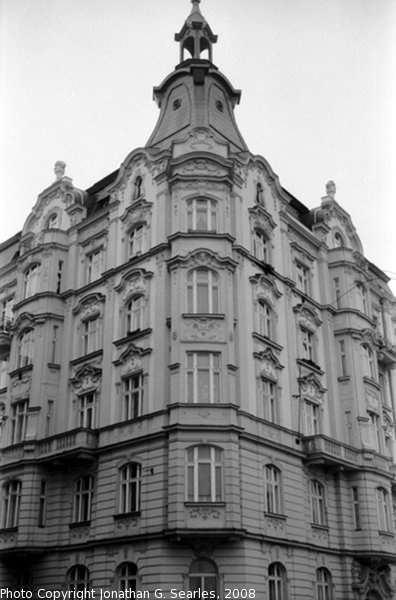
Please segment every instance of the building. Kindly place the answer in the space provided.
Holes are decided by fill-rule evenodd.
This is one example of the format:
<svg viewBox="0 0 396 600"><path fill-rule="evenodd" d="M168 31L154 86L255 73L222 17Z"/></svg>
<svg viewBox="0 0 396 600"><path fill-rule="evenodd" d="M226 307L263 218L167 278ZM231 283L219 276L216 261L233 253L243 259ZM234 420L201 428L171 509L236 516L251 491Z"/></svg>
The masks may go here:
<svg viewBox="0 0 396 600"><path fill-rule="evenodd" d="M0 581L3 588L33 590L132 590L137 598L156 590L186 592L178 597L206 597L196 590L218 593L220 598L384 600L394 597L396 549L393 519L396 301L388 287L388 277L364 257L362 246L349 214L335 200L335 184L329 181L319 207L310 210L283 188L265 158L251 155L235 122L234 109L241 95L211 61L216 40L196 1L176 40L180 46L180 65L153 91L161 113L147 145L130 152L119 169L86 190L76 189L60 160L55 167L56 179L39 197L21 232L0 245L1 477Z"/></svg>

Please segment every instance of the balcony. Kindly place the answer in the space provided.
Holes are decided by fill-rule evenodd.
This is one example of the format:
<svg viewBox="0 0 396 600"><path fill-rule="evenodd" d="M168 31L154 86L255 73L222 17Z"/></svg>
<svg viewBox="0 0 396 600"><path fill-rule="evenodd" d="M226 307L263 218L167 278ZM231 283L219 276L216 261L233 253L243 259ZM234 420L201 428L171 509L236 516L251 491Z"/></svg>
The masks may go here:
<svg viewBox="0 0 396 600"><path fill-rule="evenodd" d="M340 468L351 471L363 469L373 469L383 471L388 473L392 472L393 464L391 459L384 456L373 450L369 449L359 450L330 438L323 435L316 435L303 438L303 448L306 454L305 462L310 465L324 466L330 468Z"/></svg>
<svg viewBox="0 0 396 600"><path fill-rule="evenodd" d="M8 358L10 352L12 333L11 335L12 318L3 317L0 321L0 360L4 360Z"/></svg>
<svg viewBox="0 0 396 600"><path fill-rule="evenodd" d="M307 464L320 465L337 468L342 467L347 470L356 470L362 467L361 453L355 449L325 436L321 435L316 435L303 438L303 448L307 455Z"/></svg>
<svg viewBox="0 0 396 600"><path fill-rule="evenodd" d="M388 340L378 333L376 336L377 348L377 358L379 363L385 368L393 368L396 363L396 345L392 345Z"/></svg>
<svg viewBox="0 0 396 600"><path fill-rule="evenodd" d="M5 448L1 453L1 464L6 464L30 460L53 464L86 460L93 460L94 456L94 452L98 445L98 434L92 430L84 429L77 429L37 441L35 440L27 441Z"/></svg>

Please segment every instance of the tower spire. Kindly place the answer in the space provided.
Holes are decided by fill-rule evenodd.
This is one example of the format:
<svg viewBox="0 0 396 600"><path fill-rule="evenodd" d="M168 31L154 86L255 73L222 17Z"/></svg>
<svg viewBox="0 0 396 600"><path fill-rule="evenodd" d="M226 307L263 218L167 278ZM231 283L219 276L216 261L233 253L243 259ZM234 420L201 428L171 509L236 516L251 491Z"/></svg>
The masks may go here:
<svg viewBox="0 0 396 600"><path fill-rule="evenodd" d="M189 53L192 59L205 60L212 62L212 44L217 43L217 35L213 34L212 30L202 14L200 8L200 0L191 0L192 5L192 9L190 14L187 18L180 32L175 35L175 40L180 43L180 62L185 61L185 50Z"/></svg>

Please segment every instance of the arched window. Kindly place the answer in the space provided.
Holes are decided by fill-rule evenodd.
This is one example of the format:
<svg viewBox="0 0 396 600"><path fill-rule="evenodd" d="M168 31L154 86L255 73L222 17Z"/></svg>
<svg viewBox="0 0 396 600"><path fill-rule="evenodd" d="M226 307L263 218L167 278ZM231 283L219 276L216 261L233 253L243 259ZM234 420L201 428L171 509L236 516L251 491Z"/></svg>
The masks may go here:
<svg viewBox="0 0 396 600"><path fill-rule="evenodd" d="M188 229L192 231L216 231L217 227L217 203L213 200L205 198L195 198L187 202L187 221Z"/></svg>
<svg viewBox="0 0 396 600"><path fill-rule="evenodd" d="M85 566L81 565L74 565L69 571L67 575L68 591L84 591L88 589L90 585L89 575L89 571Z"/></svg>
<svg viewBox="0 0 396 600"><path fill-rule="evenodd" d="M267 238L263 232L259 230L255 230L253 236L253 253L255 257L259 260L266 263L270 263L269 250L269 243Z"/></svg>
<svg viewBox="0 0 396 600"><path fill-rule="evenodd" d="M22 484L20 480L13 480L6 483L3 487L3 500L2 523L2 528L13 528L18 526L19 512Z"/></svg>
<svg viewBox="0 0 396 600"><path fill-rule="evenodd" d="M46 229L51 229L58 228L59 226L59 217L57 213L55 212L53 213L51 213L47 219L46 224Z"/></svg>
<svg viewBox="0 0 396 600"><path fill-rule="evenodd" d="M223 500L222 465L222 450L216 447L207 445L200 445L188 449L186 455L186 500L190 502L219 502Z"/></svg>
<svg viewBox="0 0 396 600"><path fill-rule="evenodd" d="M145 224L140 224L132 229L129 234L128 243L128 257L131 258L138 255L142 253L144 249L144 244L146 228Z"/></svg>
<svg viewBox="0 0 396 600"><path fill-rule="evenodd" d="M264 193L262 184L259 181L256 186L256 203L262 206L264 206Z"/></svg>
<svg viewBox="0 0 396 600"><path fill-rule="evenodd" d="M39 291L39 277L40 267L37 263L26 270L24 274L24 288L23 292L24 298L30 297L35 294Z"/></svg>
<svg viewBox="0 0 396 600"><path fill-rule="evenodd" d="M187 311L190 313L202 313L206 314L219 312L218 285L218 274L211 270L206 268L198 268L193 270L188 274L187 283Z"/></svg>
<svg viewBox="0 0 396 600"><path fill-rule="evenodd" d="M265 512L277 514L282 514L281 505L281 471L273 465L267 464L264 468L264 494Z"/></svg>
<svg viewBox="0 0 396 600"><path fill-rule="evenodd" d="M368 344L362 344L363 362L363 370L364 376L374 379L375 378L375 374L374 357L373 352L371 348Z"/></svg>
<svg viewBox="0 0 396 600"><path fill-rule="evenodd" d="M268 304L260 300L258 303L258 330L260 334L271 339L272 335L272 310Z"/></svg>
<svg viewBox="0 0 396 600"><path fill-rule="evenodd" d="M134 332L142 330L144 327L144 317L145 299L143 295L133 297L127 304L126 307L126 333L127 335Z"/></svg>
<svg viewBox="0 0 396 600"><path fill-rule="evenodd" d="M325 568L321 568L317 569L316 574L316 600L333 600L332 585L332 580L330 572Z"/></svg>
<svg viewBox="0 0 396 600"><path fill-rule="evenodd" d="M342 247L344 246L343 239L340 233L336 232L334 234L334 246L337 247Z"/></svg>
<svg viewBox="0 0 396 600"><path fill-rule="evenodd" d="M391 511L389 496L389 492L384 488L380 487L376 489L377 499L377 506L379 526L379 531L392 532L393 530L392 528Z"/></svg>
<svg viewBox="0 0 396 600"><path fill-rule="evenodd" d="M136 200L141 197L142 193L142 186L143 180L141 176L137 176L134 181L133 199Z"/></svg>
<svg viewBox="0 0 396 600"><path fill-rule="evenodd" d="M17 368L19 368L32 364L33 360L33 355L34 333L33 329L27 329L22 332L18 339L17 354Z"/></svg>
<svg viewBox="0 0 396 600"><path fill-rule="evenodd" d="M118 591L125 591L129 590L134 592L136 591L137 577L137 567L135 563L129 562L125 562L120 565L117 570L116 574L118 587Z"/></svg>
<svg viewBox="0 0 396 600"><path fill-rule="evenodd" d="M94 479L91 475L87 475L76 480L74 484L73 507L73 523L88 522L91 518L92 503L94 488Z"/></svg>
<svg viewBox="0 0 396 600"><path fill-rule="evenodd" d="M311 480L309 483L309 496L311 508L311 518L312 524L317 525L325 526L327 523L326 513L325 498L325 492L324 487L321 483L316 480Z"/></svg>
<svg viewBox="0 0 396 600"><path fill-rule="evenodd" d="M286 570L282 564L277 562L269 564L268 571L268 596L269 600L287 600L287 577Z"/></svg>
<svg viewBox="0 0 396 600"><path fill-rule="evenodd" d="M141 464L133 462L126 465L120 469L120 479L119 502L119 513L122 514L134 512L138 512L140 510L141 490Z"/></svg>
<svg viewBox="0 0 396 600"><path fill-rule="evenodd" d="M203 558L199 558L192 563L189 574L189 590L194 593L194 597L199 597L196 595L199 591L208 593L204 596L217 598L218 582L218 573L216 565L213 562Z"/></svg>

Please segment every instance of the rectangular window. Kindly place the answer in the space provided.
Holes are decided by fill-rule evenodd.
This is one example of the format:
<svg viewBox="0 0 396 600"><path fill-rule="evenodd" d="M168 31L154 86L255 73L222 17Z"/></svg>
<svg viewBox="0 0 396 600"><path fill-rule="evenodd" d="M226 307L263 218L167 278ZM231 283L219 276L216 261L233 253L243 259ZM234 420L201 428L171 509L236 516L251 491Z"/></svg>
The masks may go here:
<svg viewBox="0 0 396 600"><path fill-rule="evenodd" d="M82 322L82 354L84 355L95 351L99 349L99 318L97 317Z"/></svg>
<svg viewBox="0 0 396 600"><path fill-rule="evenodd" d="M355 487L352 487L352 498L353 514L355 530L359 530L361 529L360 522L360 509L359 500L358 487L353 486Z"/></svg>
<svg viewBox="0 0 396 600"><path fill-rule="evenodd" d="M0 389L4 388L7 386L8 380L8 370L9 364L7 360L1 360L0 363Z"/></svg>
<svg viewBox="0 0 396 600"><path fill-rule="evenodd" d="M281 474L279 470L272 465L266 465L264 469L264 488L265 510L267 513L281 514L280 478Z"/></svg>
<svg viewBox="0 0 396 600"><path fill-rule="evenodd" d="M120 480L119 513L122 514L140 511L141 481L141 465L138 463L130 463L120 470Z"/></svg>
<svg viewBox="0 0 396 600"><path fill-rule="evenodd" d="M314 361L314 338L313 333L305 329L301 328L302 352L302 359Z"/></svg>
<svg viewBox="0 0 396 600"><path fill-rule="evenodd" d="M42 480L40 484L39 508L38 515L38 525L39 527L43 527L45 526L46 514L46 509L47 487L47 482L43 480Z"/></svg>
<svg viewBox="0 0 396 600"><path fill-rule="evenodd" d="M221 449L210 446L203 445L190 448L187 452L187 460L186 471L187 487L186 500L193 502L219 502L223 500L222 483L222 453Z"/></svg>
<svg viewBox="0 0 396 600"><path fill-rule="evenodd" d="M62 275L63 265L63 261L58 261L57 281L56 282L56 293L61 293Z"/></svg>
<svg viewBox="0 0 396 600"><path fill-rule="evenodd" d="M4 528L14 528L18 526L19 512L21 493L21 489L22 485L20 481L15 480L6 484L3 489L4 490L3 503L2 526Z"/></svg>
<svg viewBox="0 0 396 600"><path fill-rule="evenodd" d="M371 444L374 449L380 452L382 448L382 435L380 417L379 415L373 412L368 411L370 431Z"/></svg>
<svg viewBox="0 0 396 600"><path fill-rule="evenodd" d="M143 392L143 377L142 373L137 375L129 376L123 380L123 420L133 419L140 416L142 414Z"/></svg>
<svg viewBox="0 0 396 600"><path fill-rule="evenodd" d="M277 422L276 409L276 385L272 382L265 379L261 379L261 389L262 413L264 419L273 423Z"/></svg>
<svg viewBox="0 0 396 600"><path fill-rule="evenodd" d="M26 435L28 415L29 401L25 399L25 401L17 403L11 406L11 444L15 444L23 441Z"/></svg>
<svg viewBox="0 0 396 600"><path fill-rule="evenodd" d="M58 333L59 327L55 324L52 329L51 351L50 363L56 363L57 353L57 347Z"/></svg>
<svg viewBox="0 0 396 600"><path fill-rule="evenodd" d="M95 408L95 392L90 392L79 397L79 418L78 427L90 429L94 428Z"/></svg>
<svg viewBox="0 0 396 600"><path fill-rule="evenodd" d="M377 488L377 505L379 525L379 530L388 532L392 531L392 525L389 500L389 495L386 489L382 488Z"/></svg>
<svg viewBox="0 0 396 600"><path fill-rule="evenodd" d="M220 355L216 353L202 352L187 352L187 402L200 403L215 403L220 402Z"/></svg>
<svg viewBox="0 0 396 600"><path fill-rule="evenodd" d="M102 262L103 254L102 249L99 249L87 255L86 260L86 279L87 283L94 281L100 277L102 269Z"/></svg>
<svg viewBox="0 0 396 600"><path fill-rule="evenodd" d="M217 226L217 207L216 202L205 198L197 198L189 201L187 208L187 215L188 229L194 231L215 231Z"/></svg>
<svg viewBox="0 0 396 600"><path fill-rule="evenodd" d="M309 268L306 267L298 263L296 263L297 282L297 286L303 293L308 294L309 294Z"/></svg>
<svg viewBox="0 0 396 600"><path fill-rule="evenodd" d="M47 403L46 421L45 426L45 435L49 437L51 430L51 424L52 420L53 410L54 401L52 400L48 400Z"/></svg>
<svg viewBox="0 0 396 600"><path fill-rule="evenodd" d="M319 482L315 481L310 481L309 485L311 508L311 515L312 523L316 525L326 525L327 521L326 512L324 490L323 486Z"/></svg>
<svg viewBox="0 0 396 600"><path fill-rule="evenodd" d="M136 227L130 232L129 236L129 240L128 255L130 258L137 255L142 254L144 246L145 228L144 224L140 226Z"/></svg>
<svg viewBox="0 0 396 600"><path fill-rule="evenodd" d="M256 258L261 261L267 263L269 262L268 242L264 234L259 231L255 231L253 239L253 253Z"/></svg>
<svg viewBox="0 0 396 600"><path fill-rule="evenodd" d="M347 370L347 360L345 348L345 341L340 339L339 344L340 365L341 367L341 376L347 376L348 371Z"/></svg>
<svg viewBox="0 0 396 600"><path fill-rule="evenodd" d="M39 291L39 265L36 264L31 267L25 272L24 283L24 297L26 298L31 296L35 294Z"/></svg>
<svg viewBox="0 0 396 600"><path fill-rule="evenodd" d="M93 476L83 476L76 481L74 487L73 517L73 522L76 523L89 521L91 517L91 513L93 494Z"/></svg>
<svg viewBox="0 0 396 600"><path fill-rule="evenodd" d="M305 427L304 434L307 436L315 435L319 434L319 406L306 400L304 401L305 423Z"/></svg>
<svg viewBox="0 0 396 600"><path fill-rule="evenodd" d="M339 278L334 278L333 280L335 296L335 305L337 309L340 308L340 298L341 294L340 293L340 289Z"/></svg>

